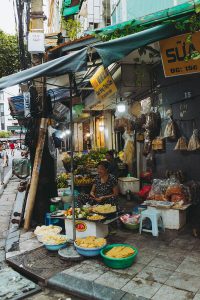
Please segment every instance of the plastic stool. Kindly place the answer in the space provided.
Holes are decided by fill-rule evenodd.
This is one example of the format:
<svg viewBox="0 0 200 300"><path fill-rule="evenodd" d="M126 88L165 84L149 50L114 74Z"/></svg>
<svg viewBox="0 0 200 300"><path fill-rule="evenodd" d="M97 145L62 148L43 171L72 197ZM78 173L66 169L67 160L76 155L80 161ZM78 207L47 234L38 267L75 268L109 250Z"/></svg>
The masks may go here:
<svg viewBox="0 0 200 300"><path fill-rule="evenodd" d="M142 231L147 232L151 232L153 236L158 236L159 234L158 225L160 225L163 231L165 231L163 222L161 214L155 210L150 210L148 209L141 212L140 224L139 231L140 235ZM145 218L149 218L151 220L152 228L151 230L147 229L143 229L143 221Z"/></svg>

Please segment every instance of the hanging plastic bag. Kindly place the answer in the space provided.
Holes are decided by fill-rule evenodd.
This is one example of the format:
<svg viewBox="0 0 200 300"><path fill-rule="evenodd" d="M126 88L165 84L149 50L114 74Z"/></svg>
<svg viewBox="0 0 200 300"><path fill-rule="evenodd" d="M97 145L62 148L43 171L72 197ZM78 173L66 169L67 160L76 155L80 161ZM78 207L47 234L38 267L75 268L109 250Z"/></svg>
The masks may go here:
<svg viewBox="0 0 200 300"><path fill-rule="evenodd" d="M200 145L199 134L198 129L194 129L193 132L193 133L189 141L188 146L188 151L194 151L200 149Z"/></svg>
<svg viewBox="0 0 200 300"><path fill-rule="evenodd" d="M151 99L149 96L148 98L141 100L141 112L142 114L146 114L150 113L151 109Z"/></svg>
<svg viewBox="0 0 200 300"><path fill-rule="evenodd" d="M149 136L151 140L152 140L158 136L160 135L161 125L161 117L159 112L158 111L156 112L152 111L147 115L145 127L148 131L149 129Z"/></svg>
<svg viewBox="0 0 200 300"><path fill-rule="evenodd" d="M179 138L174 149L174 150L187 151L188 149L186 138L182 136L182 137Z"/></svg>
<svg viewBox="0 0 200 300"><path fill-rule="evenodd" d="M176 140L178 137L179 136L178 131L178 127L176 123L172 118L171 116L166 126L164 133L164 137L167 138L171 139L172 140Z"/></svg>

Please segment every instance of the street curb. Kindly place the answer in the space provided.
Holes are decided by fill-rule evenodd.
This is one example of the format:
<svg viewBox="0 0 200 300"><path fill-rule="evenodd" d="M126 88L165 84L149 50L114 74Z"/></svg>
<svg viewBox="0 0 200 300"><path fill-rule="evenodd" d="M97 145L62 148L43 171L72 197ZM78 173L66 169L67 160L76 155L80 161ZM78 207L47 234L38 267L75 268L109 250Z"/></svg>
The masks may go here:
<svg viewBox="0 0 200 300"><path fill-rule="evenodd" d="M81 278L76 277L71 274L69 275L63 272L59 273L47 280L47 287L60 291L68 293L72 295L80 297L87 300L148 300L147 298L128 293L119 289L108 287L97 283L93 281L91 281ZM86 276L87 279L87 273Z"/></svg>
<svg viewBox="0 0 200 300"><path fill-rule="evenodd" d="M4 185L0 187L0 196L3 194L4 190L6 187L8 183L12 177L12 167L11 170L9 170L4 179Z"/></svg>

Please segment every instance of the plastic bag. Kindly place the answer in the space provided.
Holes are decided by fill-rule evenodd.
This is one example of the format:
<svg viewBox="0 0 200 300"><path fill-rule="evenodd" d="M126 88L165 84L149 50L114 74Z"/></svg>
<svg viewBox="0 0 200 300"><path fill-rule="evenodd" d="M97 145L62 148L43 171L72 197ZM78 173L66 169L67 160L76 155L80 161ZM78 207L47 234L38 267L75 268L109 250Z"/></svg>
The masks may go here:
<svg viewBox="0 0 200 300"><path fill-rule="evenodd" d="M200 142L198 134L199 135L198 129L194 129L193 132L193 133L189 141L188 146L188 151L194 151L200 149Z"/></svg>
<svg viewBox="0 0 200 300"><path fill-rule="evenodd" d="M159 112L155 112L152 111L147 115L146 120L145 128L149 131L149 138L152 140L158 136L159 136L161 128L161 117Z"/></svg>
<svg viewBox="0 0 200 300"><path fill-rule="evenodd" d="M188 148L186 138L182 136L182 137L179 138L174 149L175 150L185 151L189 149Z"/></svg>
<svg viewBox="0 0 200 300"><path fill-rule="evenodd" d="M141 112L142 114L146 114L150 113L151 109L151 99L149 96L148 98L141 100Z"/></svg>
<svg viewBox="0 0 200 300"><path fill-rule="evenodd" d="M164 132L164 137L167 138L172 139L170 140L175 140L179 137L178 128L178 127L175 121L171 118L170 119L167 124Z"/></svg>

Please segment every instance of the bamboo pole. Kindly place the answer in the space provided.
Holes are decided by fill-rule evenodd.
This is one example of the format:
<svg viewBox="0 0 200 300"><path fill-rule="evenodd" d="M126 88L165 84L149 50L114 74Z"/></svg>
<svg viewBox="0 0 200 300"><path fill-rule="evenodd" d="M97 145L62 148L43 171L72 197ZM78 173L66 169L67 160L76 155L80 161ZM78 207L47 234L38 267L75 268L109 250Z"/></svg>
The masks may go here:
<svg viewBox="0 0 200 300"><path fill-rule="evenodd" d="M71 186L72 204L72 214L73 232L73 239L75 242L76 238L75 215L75 207L74 188L74 164L73 160L74 156L74 130L73 115L72 111L73 107L73 94L72 96L73 88L73 74L69 74L70 90L70 128L71 132L70 139L70 147L71 165Z"/></svg>
<svg viewBox="0 0 200 300"><path fill-rule="evenodd" d="M30 188L28 196L26 205L25 216L24 229L27 230L30 228L30 224L34 206L37 189L38 185L40 169L43 151L45 140L47 128L48 120L48 118L41 118L39 132L38 140L37 144L35 157L32 175L31 180Z"/></svg>

